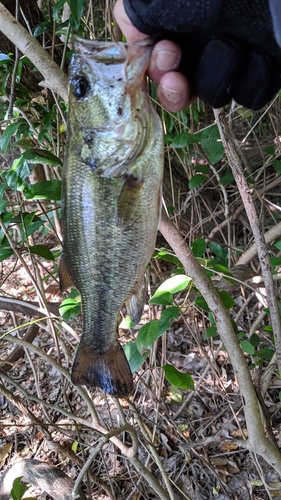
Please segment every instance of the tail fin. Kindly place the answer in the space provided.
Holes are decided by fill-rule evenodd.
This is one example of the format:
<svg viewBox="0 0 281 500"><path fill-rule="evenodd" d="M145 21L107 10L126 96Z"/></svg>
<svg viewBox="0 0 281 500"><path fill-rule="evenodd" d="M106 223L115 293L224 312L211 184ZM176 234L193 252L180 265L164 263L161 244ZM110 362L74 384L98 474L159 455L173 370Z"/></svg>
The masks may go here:
<svg viewBox="0 0 281 500"><path fill-rule="evenodd" d="M80 345L76 354L72 369L72 381L74 385L85 385L89 387L98 387L112 396L121 397L128 396L132 390L133 384L132 374L124 352L121 346L117 342L113 345L103 354L96 352L88 346L84 345Z"/></svg>

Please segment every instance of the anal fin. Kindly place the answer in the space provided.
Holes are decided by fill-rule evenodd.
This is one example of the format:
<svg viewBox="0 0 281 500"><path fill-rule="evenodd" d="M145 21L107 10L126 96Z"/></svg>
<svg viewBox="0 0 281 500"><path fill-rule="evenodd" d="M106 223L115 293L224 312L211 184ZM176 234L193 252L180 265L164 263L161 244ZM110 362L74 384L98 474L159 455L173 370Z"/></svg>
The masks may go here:
<svg viewBox="0 0 281 500"><path fill-rule="evenodd" d="M137 284L131 295L125 302L127 312L131 319L134 324L138 324L141 318L146 301L147 297L147 288L145 275L141 281Z"/></svg>
<svg viewBox="0 0 281 500"><path fill-rule="evenodd" d="M62 251L62 253L59 264L59 275L60 289L62 292L69 288L73 286L73 282L68 270L65 259L64 253Z"/></svg>

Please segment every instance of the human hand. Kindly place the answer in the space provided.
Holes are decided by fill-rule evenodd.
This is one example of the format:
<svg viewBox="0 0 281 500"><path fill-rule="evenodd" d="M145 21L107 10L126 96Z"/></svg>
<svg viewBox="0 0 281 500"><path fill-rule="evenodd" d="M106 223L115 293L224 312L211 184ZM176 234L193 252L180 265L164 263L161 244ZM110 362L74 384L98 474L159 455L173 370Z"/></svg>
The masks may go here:
<svg viewBox="0 0 281 500"><path fill-rule="evenodd" d="M255 110L260 109L270 101L281 87L281 2L276 0L203 0L196 2L192 0L165 0L118 0L116 7L116 18L128 41L142 40L148 36L161 36L163 40L155 45L148 73L154 81L159 82L158 94L161 102L171 111L177 111L192 102L195 94L205 102L216 108L226 105L233 99L242 106Z"/></svg>
<svg viewBox="0 0 281 500"><path fill-rule="evenodd" d="M180 111L192 103L195 97L192 91L188 79L181 73L176 71L180 64L182 53L181 49L177 44L170 40L161 40L155 44L152 52L150 64L147 73L150 78L158 85L157 93L159 100L164 107L170 111L175 112ZM141 32L136 28L132 24L124 9L123 0L117 0L114 10L114 15L117 23L125 36L128 43L141 41L149 36Z"/></svg>

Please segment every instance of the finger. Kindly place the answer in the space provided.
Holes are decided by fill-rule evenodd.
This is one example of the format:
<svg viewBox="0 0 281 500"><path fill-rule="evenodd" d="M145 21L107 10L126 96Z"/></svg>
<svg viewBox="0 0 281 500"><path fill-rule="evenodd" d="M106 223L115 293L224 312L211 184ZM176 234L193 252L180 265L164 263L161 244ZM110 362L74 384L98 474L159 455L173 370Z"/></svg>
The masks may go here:
<svg viewBox="0 0 281 500"><path fill-rule="evenodd" d="M124 9L123 0L117 0L117 1L114 7L114 16L117 23L124 35L128 43L131 43L144 40L147 36L135 28L132 24Z"/></svg>
<svg viewBox="0 0 281 500"><path fill-rule="evenodd" d="M148 74L152 80L158 83L163 75L168 71L172 71L177 69L179 65L181 60L182 52L179 46L175 43L169 40L162 40L157 43L153 49L150 64L148 70Z"/></svg>
<svg viewBox="0 0 281 500"><path fill-rule="evenodd" d="M168 110L172 112L180 111L191 104L195 100L196 96L192 91L190 85L188 81L183 74L173 71L164 74L159 83L158 88L158 97L162 105Z"/></svg>

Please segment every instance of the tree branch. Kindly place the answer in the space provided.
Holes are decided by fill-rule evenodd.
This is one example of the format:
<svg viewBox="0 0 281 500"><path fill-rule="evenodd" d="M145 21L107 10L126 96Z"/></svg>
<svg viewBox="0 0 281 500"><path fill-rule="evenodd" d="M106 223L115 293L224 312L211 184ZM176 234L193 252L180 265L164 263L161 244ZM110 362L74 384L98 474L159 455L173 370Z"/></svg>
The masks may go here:
<svg viewBox="0 0 281 500"><path fill-rule="evenodd" d="M40 85L50 88L54 92L59 94L66 102L68 98L67 91L68 84L67 81L67 77L49 55L36 40L28 32L9 12L1 2L0 4L0 30L24 55L28 57L44 77L45 81L40 83Z"/></svg>
<svg viewBox="0 0 281 500"><path fill-rule="evenodd" d="M215 117L223 144L225 149L226 155L242 199L253 234L257 246L257 250L267 295L267 301L270 312L271 321L275 342L276 355L279 372L281 373L281 323L277 299L276 286L273 279L267 247L263 233L262 233L258 217L253 201L250 190L243 172L240 159L236 152L236 148L231 135L223 109L219 110L214 110Z"/></svg>
<svg viewBox="0 0 281 500"><path fill-rule="evenodd" d="M163 211L161 220L160 231L179 259L182 263L187 273L192 279L196 287L205 299L215 318L218 332L225 346L232 364L239 385L241 396L243 400L245 415L249 436L247 443L241 442L242 445L255 453L262 455L265 460L281 475L281 455L278 450L265 436L260 415L260 410L256 394L246 361L241 349L236 335L233 329L230 317L220 297L206 274L173 223Z"/></svg>

